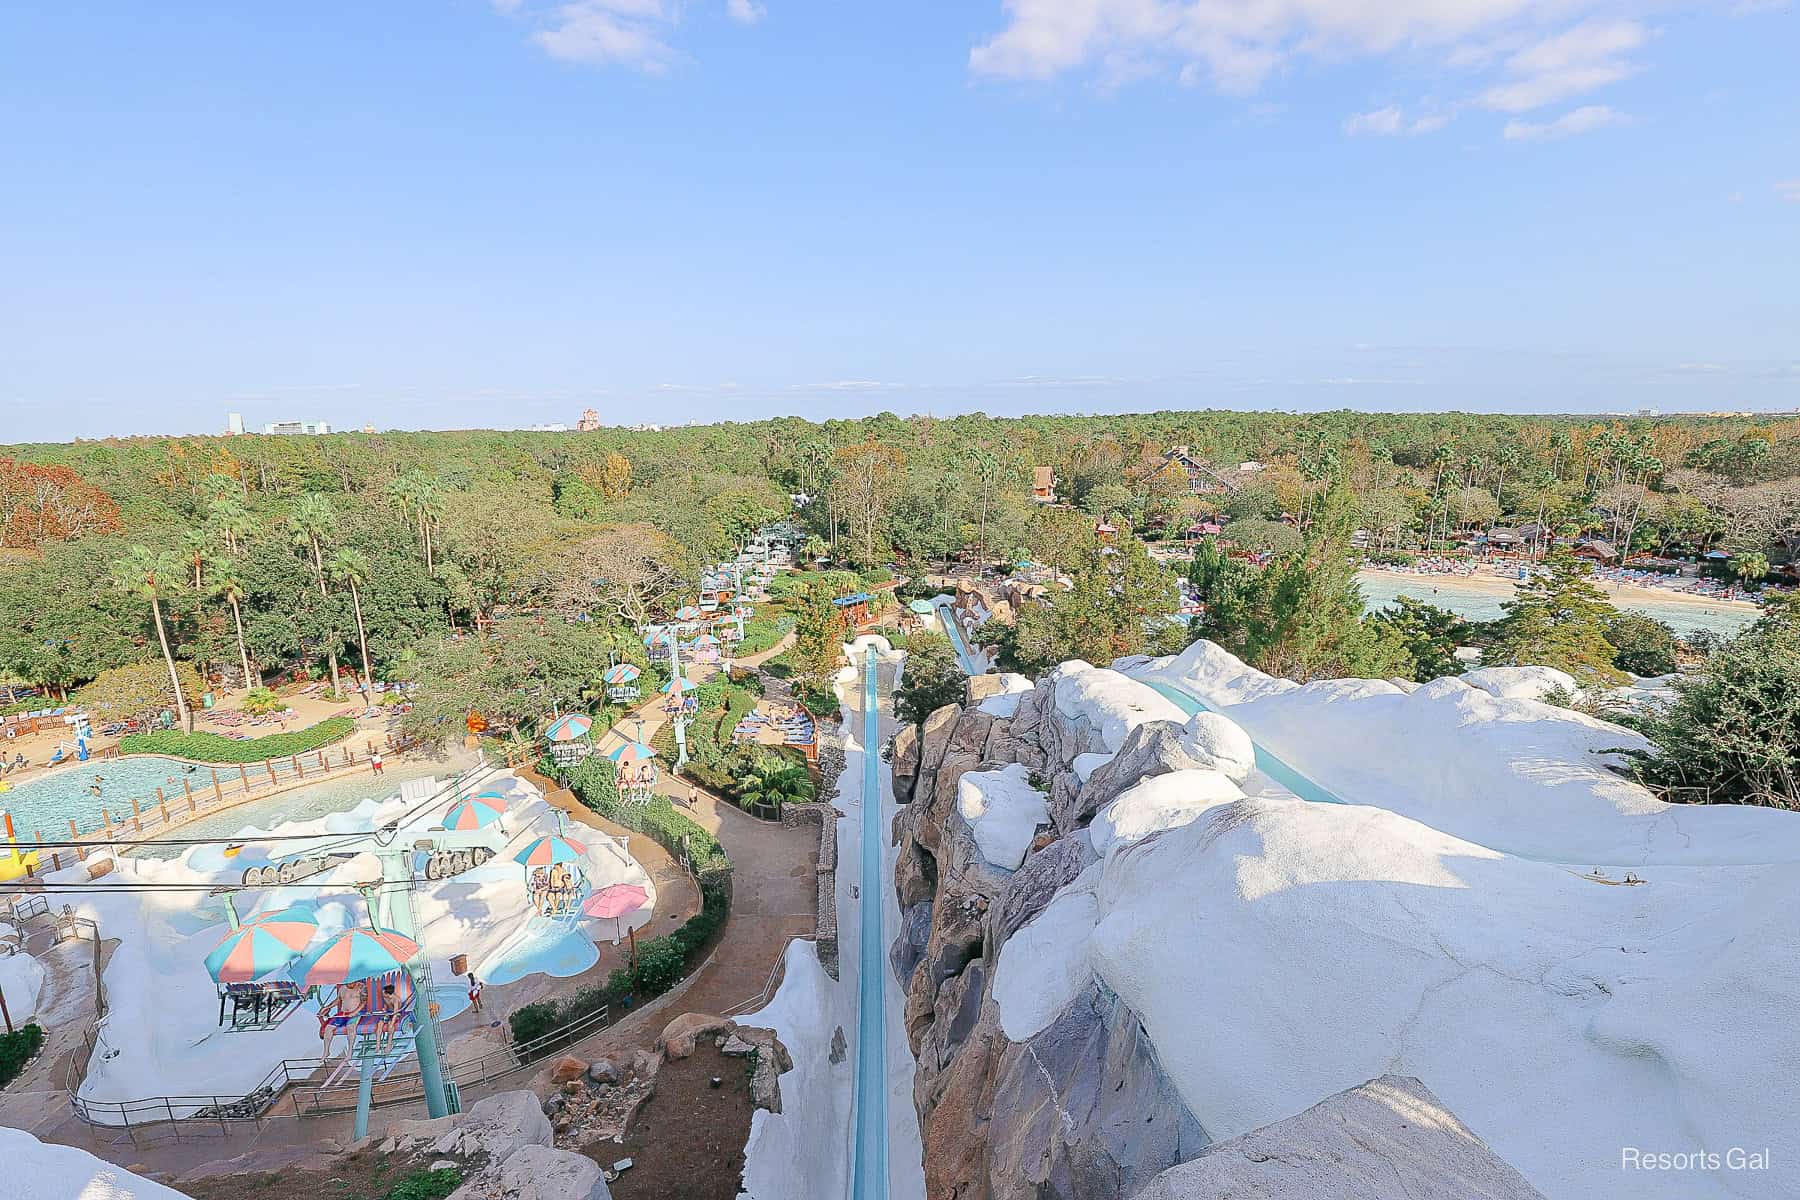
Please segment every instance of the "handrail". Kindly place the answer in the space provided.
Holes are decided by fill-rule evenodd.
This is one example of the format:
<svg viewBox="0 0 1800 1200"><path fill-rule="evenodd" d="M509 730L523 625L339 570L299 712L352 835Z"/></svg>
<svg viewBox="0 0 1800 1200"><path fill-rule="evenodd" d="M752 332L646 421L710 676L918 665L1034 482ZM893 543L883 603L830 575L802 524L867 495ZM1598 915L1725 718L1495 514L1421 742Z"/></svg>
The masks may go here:
<svg viewBox="0 0 1800 1200"><path fill-rule="evenodd" d="M785 973L785 961L787 950L796 942L813 942L817 939L791 934L783 944L781 952L777 956L763 987L754 995L738 1004L724 1010L722 1016L733 1017L759 1009L770 1001Z"/></svg>

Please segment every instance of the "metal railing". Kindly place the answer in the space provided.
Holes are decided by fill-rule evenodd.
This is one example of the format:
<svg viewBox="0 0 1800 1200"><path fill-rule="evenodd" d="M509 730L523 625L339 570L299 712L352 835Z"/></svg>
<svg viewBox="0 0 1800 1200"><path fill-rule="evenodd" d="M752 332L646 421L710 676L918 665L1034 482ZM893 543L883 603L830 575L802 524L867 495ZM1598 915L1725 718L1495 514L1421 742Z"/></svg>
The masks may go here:
<svg viewBox="0 0 1800 1200"><path fill-rule="evenodd" d="M754 995L724 1010L722 1016L735 1017L760 1009L768 1003L779 988L785 974L785 960L788 949L796 942L814 942L816 939L793 935L785 941L762 988Z"/></svg>

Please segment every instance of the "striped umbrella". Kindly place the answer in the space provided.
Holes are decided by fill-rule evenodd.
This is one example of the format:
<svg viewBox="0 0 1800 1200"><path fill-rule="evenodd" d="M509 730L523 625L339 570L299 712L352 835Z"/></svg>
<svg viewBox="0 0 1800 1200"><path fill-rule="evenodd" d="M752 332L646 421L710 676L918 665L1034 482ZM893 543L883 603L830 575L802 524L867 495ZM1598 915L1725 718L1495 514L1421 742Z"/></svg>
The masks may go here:
<svg viewBox="0 0 1800 1200"><path fill-rule="evenodd" d="M305 909L289 908L261 915L229 932L205 959L205 967L218 983L246 983L285 967L301 954L317 932L317 918Z"/></svg>
<svg viewBox="0 0 1800 1200"><path fill-rule="evenodd" d="M572 713L564 716L555 721L546 732L546 741L564 743L577 741L589 734L592 724L592 719L584 714Z"/></svg>
<svg viewBox="0 0 1800 1200"><path fill-rule="evenodd" d="M641 673L640 669L635 665L628 663L620 663L608 669L603 676L603 682L614 686L628 684L638 679Z"/></svg>
<svg viewBox="0 0 1800 1200"><path fill-rule="evenodd" d="M700 609L691 605L685 605L674 612L674 619L679 622L697 621L702 615Z"/></svg>
<svg viewBox="0 0 1800 1200"><path fill-rule="evenodd" d="M539 838L524 850L515 856L515 861L529 868L547 866L554 864L577 861L587 853L585 845L560 835L546 835Z"/></svg>
<svg viewBox="0 0 1800 1200"><path fill-rule="evenodd" d="M355 928L340 933L304 959L298 970L302 986L341 984L366 980L397 969L419 952L419 943L395 931L372 928Z"/></svg>
<svg viewBox="0 0 1800 1200"><path fill-rule="evenodd" d="M444 829L461 831L478 830L502 818L506 811L505 800L483 793L456 804L447 812L444 822Z"/></svg>
<svg viewBox="0 0 1800 1200"><path fill-rule="evenodd" d="M719 638L711 634L703 634L694 640L693 645L709 647L720 645Z"/></svg>
<svg viewBox="0 0 1800 1200"><path fill-rule="evenodd" d="M673 677L660 688L660 693L667 695L677 695L696 690L699 685L685 677Z"/></svg>
<svg viewBox="0 0 1800 1200"><path fill-rule="evenodd" d="M639 742L628 742L603 753L605 757L616 764L622 764L654 758L657 754L652 747Z"/></svg>

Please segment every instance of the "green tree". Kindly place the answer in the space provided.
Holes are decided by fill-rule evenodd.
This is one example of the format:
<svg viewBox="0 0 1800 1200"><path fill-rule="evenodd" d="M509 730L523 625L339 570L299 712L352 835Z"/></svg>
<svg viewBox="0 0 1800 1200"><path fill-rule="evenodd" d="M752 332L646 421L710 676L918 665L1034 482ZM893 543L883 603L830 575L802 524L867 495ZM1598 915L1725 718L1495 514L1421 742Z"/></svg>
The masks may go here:
<svg viewBox="0 0 1800 1200"><path fill-rule="evenodd" d="M795 642L788 655L794 665L796 679L804 689L815 692L828 691L835 675L849 629L842 613L832 602L835 590L825 579L811 583L798 599L795 629Z"/></svg>
<svg viewBox="0 0 1800 1200"><path fill-rule="evenodd" d="M222 560L216 564L211 581L211 594L225 601L232 612L237 645L246 688L255 688L259 678L252 668L245 637L241 606L246 594L243 584L236 571L235 564L229 560Z"/></svg>
<svg viewBox="0 0 1800 1200"><path fill-rule="evenodd" d="M1404 647L1411 658L1413 667L1408 677L1420 683L1462 673L1463 665L1455 656L1455 650L1467 631L1467 623L1457 614L1403 595L1397 597L1393 604L1373 615L1372 620Z"/></svg>
<svg viewBox="0 0 1800 1200"><path fill-rule="evenodd" d="M1603 593L1590 582L1590 566L1566 550L1558 550L1546 559L1547 572L1517 585L1514 598L1503 604L1504 615L1496 624L1496 640L1484 650L1483 661L1489 665L1539 665L1565 670L1583 686L1622 683L1625 675L1614 666L1615 649L1606 636L1606 627L1617 614Z"/></svg>
<svg viewBox="0 0 1800 1200"><path fill-rule="evenodd" d="M1672 800L1758 804L1800 810L1800 618L1783 610L1765 617L1710 656L1698 674L1675 681L1676 701L1638 723L1655 746L1651 752L1630 752L1637 777Z"/></svg>
<svg viewBox="0 0 1800 1200"><path fill-rule="evenodd" d="M300 497L291 508L288 523L294 544L307 552L314 571L318 593L328 610L330 601L325 560L325 545L338 531L339 522L336 510L324 496L307 494ZM337 631L328 627L325 631L324 641L328 664L329 692L334 695L338 693Z"/></svg>
<svg viewBox="0 0 1800 1200"><path fill-rule="evenodd" d="M1746 588L1755 589L1769 572L1770 564L1767 555L1759 551L1749 551L1733 556L1729 561L1728 566L1732 574L1736 576Z"/></svg>
<svg viewBox="0 0 1800 1200"><path fill-rule="evenodd" d="M151 719L170 708L185 714L187 710L187 695L201 693L203 683L191 664L183 662L170 667L152 661L106 669L76 693L76 700L98 724Z"/></svg>
<svg viewBox="0 0 1800 1200"><path fill-rule="evenodd" d="M1678 640L1672 627L1644 614L1621 612L1607 620L1605 627L1606 638L1614 649L1613 664L1621 670L1640 676L1660 676L1676 671Z"/></svg>
<svg viewBox="0 0 1800 1200"><path fill-rule="evenodd" d="M193 732L193 716L182 687L180 678L163 619L163 601L179 589L183 573L182 562L170 552L154 552L142 546L136 546L112 564L114 588L148 603L153 626L162 652L180 721L186 732Z"/></svg>
<svg viewBox="0 0 1800 1200"><path fill-rule="evenodd" d="M363 670L362 690L365 708L373 704L371 692L373 679L360 591L369 579L369 566L367 558L358 550L351 548L342 548L334 552L329 567L332 578L348 587L351 594Z"/></svg>
<svg viewBox="0 0 1800 1200"><path fill-rule="evenodd" d="M908 638L905 662L900 684L895 692L896 715L902 721L920 726L928 714L946 705L959 702L964 694L967 676L960 666L950 639L944 635L926 632Z"/></svg>

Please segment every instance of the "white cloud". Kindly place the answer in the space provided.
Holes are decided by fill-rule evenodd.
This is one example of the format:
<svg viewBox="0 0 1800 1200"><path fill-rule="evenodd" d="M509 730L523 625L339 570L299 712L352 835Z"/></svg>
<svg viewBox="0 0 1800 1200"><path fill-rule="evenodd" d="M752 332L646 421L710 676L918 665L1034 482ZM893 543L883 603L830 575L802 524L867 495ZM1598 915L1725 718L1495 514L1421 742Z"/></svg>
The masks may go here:
<svg viewBox="0 0 1800 1200"><path fill-rule="evenodd" d="M1650 31L1629 16L1634 0L1100 0L1001 0L1006 24L970 51L969 68L978 77L1039 81L1082 71L1106 80L1148 73L1171 74L1184 84L1207 84L1225 92L1247 93L1295 62L1403 56L1434 66L1494 75L1477 94L1482 106L1509 113L1530 111L1623 79L1638 69L1630 56L1648 43ZM1448 120L1432 115L1421 130L1364 128L1361 132L1427 132Z"/></svg>
<svg viewBox="0 0 1800 1200"><path fill-rule="evenodd" d="M1399 106L1388 106L1383 108L1351 116L1343 122L1344 132L1350 136L1382 136L1421 135L1435 132L1447 126L1452 118L1448 114L1432 113L1409 119Z"/></svg>
<svg viewBox="0 0 1800 1200"><path fill-rule="evenodd" d="M489 0L493 8L504 16L521 18L535 26L528 39L552 57L569 62L598 65L624 65L653 74L662 72L681 57L667 39L680 22L683 0L568 0L545 6L529 0ZM726 0L726 13L740 24L755 24L765 13L761 0Z"/></svg>
<svg viewBox="0 0 1800 1200"><path fill-rule="evenodd" d="M1580 134L1603 128L1628 123L1629 117L1607 106L1594 105L1581 107L1549 122L1532 122L1516 119L1508 121L1503 130L1503 137L1508 140L1551 140Z"/></svg>
<svg viewBox="0 0 1800 1200"><path fill-rule="evenodd" d="M1630 20L1606 21L1594 20L1542 39L1509 56L1504 66L1509 79L1483 93L1482 104L1502 112L1524 112L1553 104L1618 81L1634 73L1637 68L1624 57L1647 43L1650 34L1640 25Z"/></svg>
<svg viewBox="0 0 1800 1200"><path fill-rule="evenodd" d="M1789 202L1800 203L1800 178L1779 182L1774 185L1777 193L1781 198Z"/></svg>

